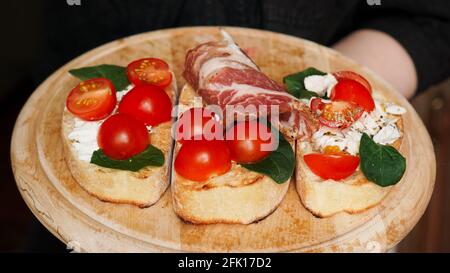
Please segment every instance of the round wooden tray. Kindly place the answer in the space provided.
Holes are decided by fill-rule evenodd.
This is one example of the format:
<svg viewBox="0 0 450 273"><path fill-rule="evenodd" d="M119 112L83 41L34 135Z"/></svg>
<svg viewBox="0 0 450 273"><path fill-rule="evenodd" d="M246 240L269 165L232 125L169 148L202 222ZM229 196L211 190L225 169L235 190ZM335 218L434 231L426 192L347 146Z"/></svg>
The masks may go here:
<svg viewBox="0 0 450 273"><path fill-rule="evenodd" d="M424 212L432 193L435 177L435 157L429 135L417 114L406 100L375 74L336 52L311 42L280 34L252 29L225 28L270 77L280 82L284 75L313 66L325 71L354 70L366 76L377 90L384 92L408 110L404 117L405 135L401 149L402 154L407 157L407 170L401 182L395 186L381 204L363 213L352 215L342 213L326 219L316 218L303 207L292 182L288 192L282 203L274 213L259 222L248 225L193 225L181 221L172 210L170 188L166 192L158 203L150 208L142 209L129 205L120 205L102 202L83 191L72 177L64 161L60 132L61 118L66 95L78 81L69 75L68 69L105 63L124 65L135 59L148 56L164 58L174 70L179 87L185 82L181 75L186 51L199 43L220 38L217 27L194 27L156 31L118 40L95 49L77 58L56 71L34 92L23 108L16 123L12 139L11 155L12 165L19 190L27 204L35 215L54 235L78 251L99 252L183 251L252 252L275 252L298 251L318 252L329 251L384 251L394 246L412 229Z"/></svg>

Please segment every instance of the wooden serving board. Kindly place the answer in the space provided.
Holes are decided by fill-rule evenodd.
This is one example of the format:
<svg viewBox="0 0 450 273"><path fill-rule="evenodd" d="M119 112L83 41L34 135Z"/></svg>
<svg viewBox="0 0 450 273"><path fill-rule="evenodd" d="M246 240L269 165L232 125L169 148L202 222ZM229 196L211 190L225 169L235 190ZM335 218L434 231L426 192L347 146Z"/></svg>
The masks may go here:
<svg viewBox="0 0 450 273"><path fill-rule="evenodd" d="M270 77L280 82L284 75L312 66L325 71L354 70L368 78L374 87L384 93L407 109L404 119L405 136L400 152L407 158L407 170L401 182L397 184L381 204L361 214L351 215L343 213L324 219L316 218L303 207L292 182L285 198L276 211L261 221L248 225L193 225L181 221L172 210L170 188L166 192L158 203L150 208L142 209L129 205L120 205L102 202L86 193L74 180L64 161L60 130L61 118L66 96L79 81L68 74L69 69L106 63L124 65L135 59L151 56L162 58L168 62L175 73L179 88L185 83L181 75L187 50L200 43L221 38L217 27L194 27L156 31L118 40L95 49L77 58L56 71L34 92L20 113L13 133L11 153L12 165L19 190L27 204L35 215L54 235L77 251L98 252L160 252L189 251L245 252L281 252L296 251L318 252L343 251L348 252L384 251L393 247L412 229L424 212L432 193L435 177L435 157L429 135L417 114L407 101L389 85L370 71L332 50L311 42L280 34L258 30L238 28L225 28Z"/></svg>

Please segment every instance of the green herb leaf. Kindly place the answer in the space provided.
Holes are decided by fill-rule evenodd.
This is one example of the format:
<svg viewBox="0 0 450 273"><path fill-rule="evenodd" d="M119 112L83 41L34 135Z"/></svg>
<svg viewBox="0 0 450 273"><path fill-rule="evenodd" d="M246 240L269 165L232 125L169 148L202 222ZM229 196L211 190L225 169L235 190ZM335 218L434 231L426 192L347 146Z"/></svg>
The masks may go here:
<svg viewBox="0 0 450 273"><path fill-rule="evenodd" d="M364 133L361 139L359 152L360 156L360 167L366 178L380 186L384 187L396 184L402 177L406 168L406 160L394 147L382 145L375 143L368 135Z"/></svg>
<svg viewBox="0 0 450 273"><path fill-rule="evenodd" d="M310 91L306 90L304 83L305 78L309 76L316 75L326 75L326 73L318 70L314 68L310 67L300 72L289 75L283 78L283 81L287 87L287 91L297 98L302 98L309 99L312 97L320 97L317 93Z"/></svg>
<svg viewBox="0 0 450 273"><path fill-rule="evenodd" d="M118 160L112 159L105 155L101 149L94 151L90 162L99 166L114 169L127 170L135 172L145 167L150 166L162 166L164 163L164 155L161 150L151 145L147 145L149 146L142 152L126 160Z"/></svg>
<svg viewBox="0 0 450 273"><path fill-rule="evenodd" d="M295 165L295 156L292 147L288 141L277 131L279 138L279 145L277 149L269 154L269 156L258 162L251 164L240 164L245 168L268 176L273 179L276 183L281 184L286 182L292 175L294 171ZM272 128L272 132L277 129Z"/></svg>
<svg viewBox="0 0 450 273"><path fill-rule="evenodd" d="M110 80L113 84L117 92L123 91L126 87L130 84L126 72L126 68L124 67L113 65L103 64L103 65L73 69L68 72L78 78L82 80L87 80L95 78L106 78Z"/></svg>

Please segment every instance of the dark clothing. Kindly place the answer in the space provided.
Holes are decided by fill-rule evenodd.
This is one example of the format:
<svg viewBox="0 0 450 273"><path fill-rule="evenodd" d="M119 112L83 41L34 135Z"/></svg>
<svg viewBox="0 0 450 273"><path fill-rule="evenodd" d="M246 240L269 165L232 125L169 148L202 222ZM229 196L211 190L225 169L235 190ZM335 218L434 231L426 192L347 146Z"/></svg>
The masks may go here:
<svg viewBox="0 0 450 273"><path fill-rule="evenodd" d="M81 6L70 6L64 1L51 1L48 7L46 30L48 35L45 39L46 51L43 55L44 65L42 72L48 74L72 58L90 49L117 38L151 30L181 26L206 25L229 25L265 29L285 33L317 42L329 46L354 30L365 28L381 30L393 36L405 47L413 59L418 72L419 90L439 81L450 75L450 1L442 0L413 1L377 0L309 0L299 1L277 0L146 0L125 1L121 0L81 0Z"/></svg>

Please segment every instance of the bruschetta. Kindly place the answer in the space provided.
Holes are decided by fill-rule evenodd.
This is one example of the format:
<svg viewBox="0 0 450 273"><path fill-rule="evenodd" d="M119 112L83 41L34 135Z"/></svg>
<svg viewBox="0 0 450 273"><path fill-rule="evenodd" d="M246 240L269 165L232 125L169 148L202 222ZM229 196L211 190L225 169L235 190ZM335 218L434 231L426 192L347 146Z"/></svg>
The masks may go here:
<svg viewBox="0 0 450 273"><path fill-rule="evenodd" d="M265 217L277 208L287 192L295 167L294 136L303 134L308 128L301 126L304 116L309 110L303 109L295 104L295 98L284 90L284 87L271 79L260 70L253 60L248 57L233 40L229 34L222 30L223 40L200 44L187 52L183 76L187 82L180 93L177 125L175 133L180 133L181 124L192 123L183 129L189 132L183 140L176 137L171 187L173 196L173 206L176 213L186 221L199 224L224 223L248 224ZM215 133L209 139L204 125L198 125L190 118L185 118L187 114L194 116L198 112L201 117L199 121L213 124L210 134ZM209 106L219 111L208 111ZM201 138L192 140L194 135ZM276 119L276 124L271 122Z"/></svg>
<svg viewBox="0 0 450 273"><path fill-rule="evenodd" d="M266 174L249 169L247 165L240 164L233 160L231 156L223 160L217 154L222 148L224 155L228 153L229 144L221 145L220 141L225 143L229 140L219 140L213 144L212 149L216 152L211 154L210 160L218 159L220 165L206 167L200 170L196 170L195 161L198 156L196 148L190 149L190 153L182 159L180 151L192 143L176 141L171 186L173 201L173 206L176 214L186 221L197 224L230 223L248 224L261 219L265 217L275 210L283 199L289 187L294 165L282 181L275 181ZM182 89L179 100L179 109L181 113L185 113L192 109L200 109L203 105L195 105L196 91L187 83ZM287 166L293 163L294 157L283 163ZM212 141L193 140L201 145ZM200 153L208 153L199 147ZM290 141L289 148L292 148L294 142ZM191 171L186 173L183 169L187 169Z"/></svg>
<svg viewBox="0 0 450 273"><path fill-rule="evenodd" d="M71 74L83 80L68 95L62 119L62 137L64 145L65 160L74 178L82 188L92 195L103 201L147 207L158 201L169 185L169 171L173 142L170 136L172 121L171 113L172 105L176 102L177 90L173 75L164 61L154 58L146 58L130 63L126 68L113 65L104 65L70 70Z"/></svg>
<svg viewBox="0 0 450 273"><path fill-rule="evenodd" d="M340 212L355 213L362 212L380 203L390 190L401 178L405 170L405 159L398 151L401 144L403 134L403 125L401 115L405 113L405 109L391 102L376 90L372 90L370 83L359 74L349 71L344 71L333 73L325 73L310 67L304 71L285 77L285 83L303 99L308 105L319 126L308 140L298 140L296 147L296 187L304 206L318 217L328 217Z"/></svg>

